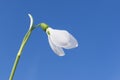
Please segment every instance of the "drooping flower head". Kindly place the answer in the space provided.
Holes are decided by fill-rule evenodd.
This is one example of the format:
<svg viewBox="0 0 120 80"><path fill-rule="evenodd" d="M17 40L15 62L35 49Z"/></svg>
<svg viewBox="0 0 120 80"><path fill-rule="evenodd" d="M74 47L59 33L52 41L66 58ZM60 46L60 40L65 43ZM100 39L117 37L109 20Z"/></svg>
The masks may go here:
<svg viewBox="0 0 120 80"><path fill-rule="evenodd" d="M65 54L63 50L63 48L66 49L76 48L78 46L78 42L77 41L68 31L64 30L60 30L54 29L50 27L46 24L45 23L41 23L40 25L42 29L46 32L48 36L48 40L51 47L54 52L59 56L64 56Z"/></svg>

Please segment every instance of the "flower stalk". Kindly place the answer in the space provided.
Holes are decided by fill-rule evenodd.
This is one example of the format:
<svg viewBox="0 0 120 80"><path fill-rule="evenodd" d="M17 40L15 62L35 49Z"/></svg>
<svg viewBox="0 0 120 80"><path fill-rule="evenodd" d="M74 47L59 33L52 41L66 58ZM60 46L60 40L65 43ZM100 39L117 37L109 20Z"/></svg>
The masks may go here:
<svg viewBox="0 0 120 80"><path fill-rule="evenodd" d="M28 14L30 18L31 22L30 27L28 31L25 35L24 37L21 45L16 57L12 70L10 75L9 80L13 80L14 75L19 61L20 57L25 46L34 28L33 27L33 19L31 15L29 14Z"/></svg>

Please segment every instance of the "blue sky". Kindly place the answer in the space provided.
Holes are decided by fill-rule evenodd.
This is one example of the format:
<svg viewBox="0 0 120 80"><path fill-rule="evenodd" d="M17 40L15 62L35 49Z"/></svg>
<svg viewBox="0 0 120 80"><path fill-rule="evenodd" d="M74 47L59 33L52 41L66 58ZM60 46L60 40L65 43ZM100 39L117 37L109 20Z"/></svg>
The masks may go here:
<svg viewBox="0 0 120 80"><path fill-rule="evenodd" d="M64 29L68 31L77 39L79 43L79 47L74 49L65 50L66 56L60 57L53 53L50 47L47 39L47 35L42 30L38 28L39 29L34 30L24 50L17 68L14 78L14 80L120 80L120 9L119 0L58 0L60 1L54 0L18 0L20 1L12 0L13 1L7 0L1 0L0 3L0 40L0 80L8 80L17 52L18 51L23 38L29 27L29 21L28 13L32 14L34 20L34 24L38 24L42 22L46 23L53 28L60 29Z"/></svg>

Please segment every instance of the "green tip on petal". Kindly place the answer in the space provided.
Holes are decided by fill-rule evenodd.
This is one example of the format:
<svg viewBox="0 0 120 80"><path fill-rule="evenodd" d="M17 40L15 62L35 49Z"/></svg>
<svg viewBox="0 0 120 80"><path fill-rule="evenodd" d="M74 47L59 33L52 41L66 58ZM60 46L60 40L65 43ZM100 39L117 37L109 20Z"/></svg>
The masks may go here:
<svg viewBox="0 0 120 80"><path fill-rule="evenodd" d="M46 30L49 26L48 25L44 23L40 23L39 25L46 33Z"/></svg>

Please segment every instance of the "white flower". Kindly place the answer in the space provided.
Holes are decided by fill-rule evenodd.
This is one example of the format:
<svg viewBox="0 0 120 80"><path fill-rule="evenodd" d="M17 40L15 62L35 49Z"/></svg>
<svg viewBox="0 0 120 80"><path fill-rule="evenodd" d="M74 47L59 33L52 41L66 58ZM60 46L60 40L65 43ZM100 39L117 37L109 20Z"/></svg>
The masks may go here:
<svg viewBox="0 0 120 80"><path fill-rule="evenodd" d="M63 50L63 48L68 49L74 48L78 46L78 42L77 41L69 32L65 30L61 30L53 29L49 27L48 27L46 31L46 32L48 36L49 43L53 51L59 56L64 56L65 54Z"/></svg>

